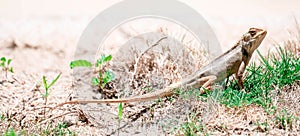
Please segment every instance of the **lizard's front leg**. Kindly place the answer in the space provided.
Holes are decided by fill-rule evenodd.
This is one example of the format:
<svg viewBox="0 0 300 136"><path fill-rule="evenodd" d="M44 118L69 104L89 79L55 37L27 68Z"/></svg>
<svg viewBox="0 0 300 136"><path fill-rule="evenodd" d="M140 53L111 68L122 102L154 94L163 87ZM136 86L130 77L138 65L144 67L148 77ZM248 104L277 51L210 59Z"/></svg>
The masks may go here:
<svg viewBox="0 0 300 136"><path fill-rule="evenodd" d="M238 70L236 74L235 72L235 75L238 81L238 84L239 88L243 90L244 88L244 83L243 78L246 67L248 65L252 55L252 53L248 53L248 55L244 56L242 57L244 57L241 64L240 65Z"/></svg>
<svg viewBox="0 0 300 136"><path fill-rule="evenodd" d="M244 86L243 75L246 68L246 64L243 62L242 62L238 71L237 72L236 74L235 72L235 77L236 77L238 81L238 85L240 89L244 89Z"/></svg>

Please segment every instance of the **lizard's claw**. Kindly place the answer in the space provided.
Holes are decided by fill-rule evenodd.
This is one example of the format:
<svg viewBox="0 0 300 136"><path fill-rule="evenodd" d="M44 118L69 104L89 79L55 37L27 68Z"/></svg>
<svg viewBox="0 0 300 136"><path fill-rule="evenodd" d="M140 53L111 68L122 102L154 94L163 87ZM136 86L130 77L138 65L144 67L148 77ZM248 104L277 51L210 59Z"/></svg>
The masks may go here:
<svg viewBox="0 0 300 136"><path fill-rule="evenodd" d="M244 88L239 91L243 92L247 93L247 92Z"/></svg>
<svg viewBox="0 0 300 136"><path fill-rule="evenodd" d="M207 77L203 77L197 80L199 84L200 85L201 85L200 93L202 94L206 92L206 90L211 90L212 83L218 78L215 76L205 76Z"/></svg>

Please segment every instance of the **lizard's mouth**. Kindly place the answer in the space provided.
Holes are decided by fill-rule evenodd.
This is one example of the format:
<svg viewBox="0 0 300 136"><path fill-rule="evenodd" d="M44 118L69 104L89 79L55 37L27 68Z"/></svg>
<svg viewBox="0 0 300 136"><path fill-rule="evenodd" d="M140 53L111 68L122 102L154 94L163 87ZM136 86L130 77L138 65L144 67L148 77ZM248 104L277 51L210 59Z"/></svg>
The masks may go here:
<svg viewBox="0 0 300 136"><path fill-rule="evenodd" d="M267 31L266 30L262 30L259 35L261 35L262 39L264 39L267 33Z"/></svg>
<svg viewBox="0 0 300 136"><path fill-rule="evenodd" d="M253 29L255 29L256 33L254 37L252 38L255 39L257 40L255 41L256 43L256 45L260 45L263 40L267 34L267 31L263 29L253 28L251 28L250 31Z"/></svg>
<svg viewBox="0 0 300 136"><path fill-rule="evenodd" d="M267 33L267 32L268 31L264 30L260 32L259 31L258 37L259 35L258 39L260 40L258 40L259 44L262 42L265 37Z"/></svg>
<svg viewBox="0 0 300 136"><path fill-rule="evenodd" d="M255 38L261 37L259 38L264 39L267 33L267 31L262 29L259 30L261 31L258 31Z"/></svg>

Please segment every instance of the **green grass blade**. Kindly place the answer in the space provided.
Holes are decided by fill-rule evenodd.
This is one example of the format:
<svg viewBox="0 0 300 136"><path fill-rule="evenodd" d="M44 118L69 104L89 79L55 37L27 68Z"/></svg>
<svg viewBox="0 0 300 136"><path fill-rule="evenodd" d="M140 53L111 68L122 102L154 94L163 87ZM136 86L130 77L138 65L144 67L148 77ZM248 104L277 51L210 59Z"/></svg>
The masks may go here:
<svg viewBox="0 0 300 136"><path fill-rule="evenodd" d="M52 81L48 87L49 88L54 85L59 78L60 78L61 74L62 73L58 74L56 78L53 80Z"/></svg>
<svg viewBox="0 0 300 136"><path fill-rule="evenodd" d="M270 70L273 70L272 66L269 64L268 59L267 61L257 49L257 52L265 66Z"/></svg>
<svg viewBox="0 0 300 136"><path fill-rule="evenodd" d="M86 60L74 60L76 61L71 61L70 65L69 65L72 70L74 67L92 67L92 63Z"/></svg>
<svg viewBox="0 0 300 136"><path fill-rule="evenodd" d="M106 62L110 61L112 59L112 55L107 55L109 56L103 55L102 55L100 59L97 60L96 67L100 66L101 65Z"/></svg>
<svg viewBox="0 0 300 136"><path fill-rule="evenodd" d="M8 59L7 64L7 65L11 65L10 64L12 60L13 59Z"/></svg>
<svg viewBox="0 0 300 136"><path fill-rule="evenodd" d="M118 120L121 121L122 119L122 118L123 114L122 116L123 110L122 112L123 108L122 103L120 103L118 107Z"/></svg>
<svg viewBox="0 0 300 136"><path fill-rule="evenodd" d="M48 90L48 86L46 77L44 76L42 77L43 81L44 87L46 91Z"/></svg>
<svg viewBox="0 0 300 136"><path fill-rule="evenodd" d="M104 62L107 62L111 60L112 59L112 55L109 55L104 58Z"/></svg>
<svg viewBox="0 0 300 136"><path fill-rule="evenodd" d="M95 77L93 77L92 80L92 85L96 86L97 85L100 83L99 79Z"/></svg>

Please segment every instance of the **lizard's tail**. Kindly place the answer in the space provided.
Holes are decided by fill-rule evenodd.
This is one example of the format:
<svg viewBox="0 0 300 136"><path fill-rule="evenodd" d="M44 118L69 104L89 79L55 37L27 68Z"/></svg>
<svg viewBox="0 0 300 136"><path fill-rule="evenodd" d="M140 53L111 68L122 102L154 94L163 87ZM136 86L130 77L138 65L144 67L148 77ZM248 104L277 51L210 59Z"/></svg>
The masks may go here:
<svg viewBox="0 0 300 136"><path fill-rule="evenodd" d="M95 100L78 100L70 101L62 103L59 104L52 108L51 108L52 110L57 108L58 107L68 104L79 104L96 103L125 103L136 102L147 101L151 100L165 97L173 95L173 89L178 87L179 86L181 85L173 84L172 85L160 90L146 94L139 96L132 97L128 98L115 99L111 99Z"/></svg>

